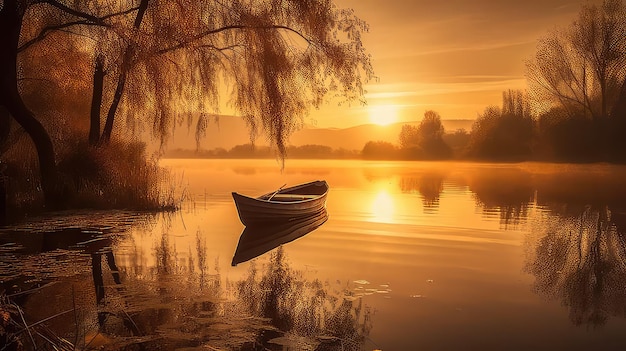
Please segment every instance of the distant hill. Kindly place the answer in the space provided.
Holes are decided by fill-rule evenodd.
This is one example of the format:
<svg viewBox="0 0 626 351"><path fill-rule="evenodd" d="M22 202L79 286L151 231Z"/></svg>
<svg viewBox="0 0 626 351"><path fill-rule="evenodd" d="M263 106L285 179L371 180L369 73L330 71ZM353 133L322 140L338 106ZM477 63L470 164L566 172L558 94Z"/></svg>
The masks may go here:
<svg viewBox="0 0 626 351"><path fill-rule="evenodd" d="M419 121L412 122L398 123L385 126L367 124L346 128L305 128L294 133L289 140L290 145L299 146L310 144L316 144L329 146L334 149L361 150L368 141L385 141L397 144L399 134L404 124L419 126ZM221 116L218 123L213 122L208 125L206 137L202 139L200 144L202 149L214 149L219 147L229 149L237 145L249 143L249 133L244 121L240 117L228 116ZM168 144L168 149L196 149L194 131L180 126L176 131ZM473 120L441 120L447 133L462 128L470 132ZM259 137L256 142L260 145L268 145L263 137Z"/></svg>
<svg viewBox="0 0 626 351"><path fill-rule="evenodd" d="M237 145L248 143L250 142L249 136L249 132L245 123L242 118L233 116L220 116L218 122L212 121L208 124L205 137L200 140L200 146L204 149L214 149L220 147L229 149ZM195 126L188 130L185 126L178 127L168 142L168 149L196 149L195 132Z"/></svg>
<svg viewBox="0 0 626 351"><path fill-rule="evenodd" d="M355 149L361 150L368 141L385 141L398 144L399 135L403 125L411 125L418 126L420 121L412 122L399 123L383 126L372 124L367 124L343 129L331 128L310 128L301 130L293 134L289 143L298 146L308 144L320 144L329 146L336 149L341 148L352 150ZM470 131L473 121L471 120L443 120L444 129L448 132L452 132L462 128Z"/></svg>

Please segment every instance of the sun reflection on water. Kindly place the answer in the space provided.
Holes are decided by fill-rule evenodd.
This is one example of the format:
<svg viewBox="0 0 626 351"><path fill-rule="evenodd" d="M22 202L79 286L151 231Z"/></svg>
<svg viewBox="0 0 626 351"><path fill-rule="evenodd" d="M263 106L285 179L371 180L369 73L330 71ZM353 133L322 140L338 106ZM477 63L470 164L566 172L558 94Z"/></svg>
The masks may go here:
<svg viewBox="0 0 626 351"><path fill-rule="evenodd" d="M371 208L370 220L374 222L383 223L392 223L394 219L395 211L395 207L394 200L391 194L385 189L380 189L375 195L372 201Z"/></svg>

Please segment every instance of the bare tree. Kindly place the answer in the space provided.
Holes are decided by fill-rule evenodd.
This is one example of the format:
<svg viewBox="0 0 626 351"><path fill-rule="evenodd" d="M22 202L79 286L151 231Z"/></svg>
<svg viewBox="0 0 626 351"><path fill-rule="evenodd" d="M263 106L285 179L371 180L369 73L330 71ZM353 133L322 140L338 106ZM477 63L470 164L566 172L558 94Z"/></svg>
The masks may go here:
<svg viewBox="0 0 626 351"><path fill-rule="evenodd" d="M570 116L583 115L595 120L609 117L609 113L617 101L620 86L624 83L626 75L626 13L622 0L605 0L601 6L585 5L582 9L577 20L568 27L554 30L539 41L535 58L527 63L527 76L532 96L538 110L545 111L555 107L564 109Z"/></svg>
<svg viewBox="0 0 626 351"><path fill-rule="evenodd" d="M502 109L502 115L508 115L522 119L531 118L530 102L527 95L524 91L520 90L513 90L509 89L509 90L503 92Z"/></svg>

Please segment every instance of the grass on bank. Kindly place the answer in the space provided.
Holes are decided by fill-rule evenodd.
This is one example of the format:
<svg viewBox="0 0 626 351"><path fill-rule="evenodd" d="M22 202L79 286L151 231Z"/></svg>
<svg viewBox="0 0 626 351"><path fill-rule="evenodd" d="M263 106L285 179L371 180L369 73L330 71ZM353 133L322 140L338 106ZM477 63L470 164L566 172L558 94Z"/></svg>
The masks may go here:
<svg viewBox="0 0 626 351"><path fill-rule="evenodd" d="M159 211L169 211L177 209L180 201L177 199L170 172L159 166L157 157L148 155L145 143L116 141L107 146L99 147L90 146L86 141L76 139L57 148L57 164L58 182L63 199L59 209L121 209ZM36 157L28 140L21 140L2 155L0 171L5 184L6 194L6 215L10 221L44 211L43 200Z"/></svg>

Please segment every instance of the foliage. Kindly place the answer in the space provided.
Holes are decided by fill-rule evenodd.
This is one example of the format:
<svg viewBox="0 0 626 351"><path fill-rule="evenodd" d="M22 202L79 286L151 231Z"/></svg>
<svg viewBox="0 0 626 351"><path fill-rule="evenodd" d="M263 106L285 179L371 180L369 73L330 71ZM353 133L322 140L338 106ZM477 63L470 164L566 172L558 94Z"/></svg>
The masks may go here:
<svg viewBox="0 0 626 351"><path fill-rule="evenodd" d="M418 127L419 141L419 145L424 151L427 158L432 159L442 159L449 158L451 155L450 147L443 141L444 129L442 124L440 115L434 111L426 111L423 119Z"/></svg>
<svg viewBox="0 0 626 351"><path fill-rule="evenodd" d="M424 113L424 117L420 123L418 130L419 138L420 138L419 142L423 143L427 143L432 140L440 139L444 133L444 129L442 124L440 115L436 111L429 110Z"/></svg>
<svg viewBox="0 0 626 351"><path fill-rule="evenodd" d="M442 124L440 115L434 111L430 110L425 112L424 117L418 126L404 125L400 133L399 138L404 158L411 159L443 159L450 158L452 154L450 147L443 141L444 132L444 128Z"/></svg>
<svg viewBox="0 0 626 351"><path fill-rule="evenodd" d="M502 108L494 106L488 107L476 119L472 128L469 149L469 155L474 158L504 161L517 161L529 159L532 151L533 121L529 113L526 95L518 91L508 91L503 93L503 99Z"/></svg>
<svg viewBox="0 0 626 351"><path fill-rule="evenodd" d="M20 308L9 300L4 294L0 294L0 344L3 345L3 350L23 350L23 345L20 340L18 330L22 325L18 322L20 319Z"/></svg>
<svg viewBox="0 0 626 351"><path fill-rule="evenodd" d="M368 141L365 145L361 153L363 158L368 159L386 160L391 159L397 159L399 155L397 147L391 143L384 141Z"/></svg>
<svg viewBox="0 0 626 351"><path fill-rule="evenodd" d="M470 140L470 134L464 129L458 129L452 133L448 133L444 134L442 138L445 143L450 147L452 154L455 158L465 158L468 151L467 150Z"/></svg>
<svg viewBox="0 0 626 351"><path fill-rule="evenodd" d="M71 142L61 143L59 150L59 181L62 185L64 202L62 208L80 208L103 209L121 208L141 210L173 209L178 206L178 201L174 196L172 186L167 184L170 180L168 171L159 167L157 159L146 156L145 144L137 142L126 142L116 141L107 148L97 148L88 145L87 140L76 138ZM43 198L32 195L37 193L38 183L36 179L34 154L30 145L22 141L23 146L19 147L5 155L8 197L9 217L14 219L27 213L36 211L43 203Z"/></svg>
<svg viewBox="0 0 626 351"><path fill-rule="evenodd" d="M172 185L166 185L170 180L167 171L159 167L157 159L149 157L146 152L144 143L136 142L125 143L116 141L106 148L98 148L88 145L86 140L80 140L60 151L59 171L67 196L67 206L71 208L112 208L157 209L175 209L178 205L174 198Z"/></svg>
<svg viewBox="0 0 626 351"><path fill-rule="evenodd" d="M165 187L164 183L168 178L166 171L159 168L156 159L151 159L147 154L143 143L120 137L106 148L99 148L88 144L87 133L89 129L89 100L84 98L90 94L89 82L82 78L90 72L82 63L88 56L70 41L66 46L50 46L47 51L29 50L22 53L24 79L20 82L23 100L46 128L56 147L55 152L58 188L63 198L56 208L93 208L172 209L176 204L171 189ZM44 209L44 200L40 193L41 185L37 175L36 151L24 131L15 123L11 123L6 146L0 148L0 155L6 167L4 174L7 179L9 217L14 219L26 214ZM54 33L50 39L60 39L65 38Z"/></svg>
<svg viewBox="0 0 626 351"><path fill-rule="evenodd" d="M583 116L576 116L568 117L566 112L561 109L553 109L539 116L537 127L537 142L539 146L536 156L540 159L553 159L571 162L588 162L596 160L602 157L599 151L600 140L598 140L598 132L593 121Z"/></svg>
<svg viewBox="0 0 626 351"><path fill-rule="evenodd" d="M592 5L583 6L576 20L566 27L553 30L540 40L535 58L527 63L527 75L533 108L539 113L537 128L537 158L579 162L601 161L624 162L626 146L623 136L626 131L626 9L621 0L605 0L600 6Z"/></svg>
<svg viewBox="0 0 626 351"><path fill-rule="evenodd" d="M406 149L418 146L418 142L419 138L418 127L406 124L403 125L399 136L399 140L401 148Z"/></svg>
<svg viewBox="0 0 626 351"><path fill-rule="evenodd" d="M88 45L85 54L90 57L77 63L84 67L93 67L97 57L103 58L105 75L103 112L109 114L115 99L119 97L121 113L131 125L148 123L157 137L164 142L176 124L195 123L201 136L207 120L224 106L220 101L228 91L231 105L247 122L253 140L262 129L283 156L286 137L299 126L310 107L319 107L331 94L349 101L361 98L363 93L363 78L368 79L372 76L372 67L361 41L361 33L368 30L366 23L357 18L352 11L339 9L327 0L270 2L246 0L225 3L213 0L172 3L168 1L152 0L141 2L139 9L126 4L118 8L104 2L92 4L76 4L77 10L102 18L121 11L127 11L129 15L107 18L102 26L75 26L78 35L66 39ZM42 30L42 11L31 11L26 21L33 36ZM65 23L66 19L62 14L43 22L47 25ZM192 121L192 115L201 112L199 120ZM148 4L144 13L139 12L144 3ZM44 39L45 47L56 45Z"/></svg>
<svg viewBox="0 0 626 351"><path fill-rule="evenodd" d="M583 6L576 20L566 27L554 29L539 41L535 57L526 64L531 104L538 116L536 148L537 158L580 162L599 161L623 162L626 145L623 136L626 130L626 8L621 0L606 0L599 6L591 4Z"/></svg>

